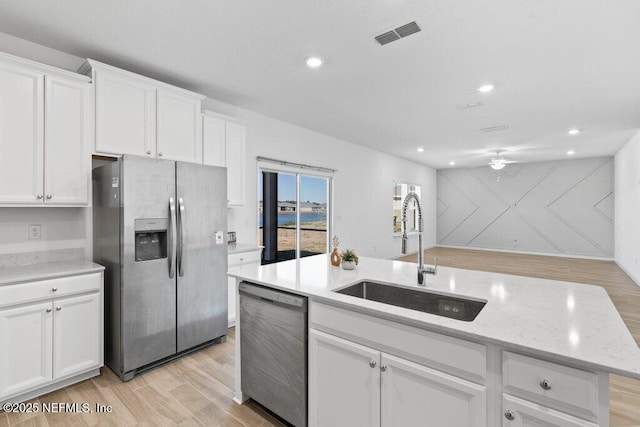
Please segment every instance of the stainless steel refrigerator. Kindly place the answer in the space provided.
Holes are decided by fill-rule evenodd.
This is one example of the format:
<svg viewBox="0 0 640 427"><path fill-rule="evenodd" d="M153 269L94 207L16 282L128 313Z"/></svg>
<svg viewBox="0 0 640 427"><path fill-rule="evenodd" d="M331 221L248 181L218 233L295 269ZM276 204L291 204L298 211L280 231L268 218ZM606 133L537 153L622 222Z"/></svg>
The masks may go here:
<svg viewBox="0 0 640 427"><path fill-rule="evenodd" d="M93 213L94 261L105 266L105 362L124 381L132 379L136 374L184 354L216 342L224 342L227 331L227 225L226 168L124 155L115 162L93 169Z"/></svg>

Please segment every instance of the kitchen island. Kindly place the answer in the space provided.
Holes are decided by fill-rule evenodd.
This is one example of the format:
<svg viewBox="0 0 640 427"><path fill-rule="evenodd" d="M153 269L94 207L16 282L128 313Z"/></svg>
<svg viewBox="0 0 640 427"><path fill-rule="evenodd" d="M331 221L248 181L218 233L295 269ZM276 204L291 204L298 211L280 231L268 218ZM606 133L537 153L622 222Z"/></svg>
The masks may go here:
<svg viewBox="0 0 640 427"><path fill-rule="evenodd" d="M374 425L415 421L414 417L427 417L437 425L526 425L538 421L560 426L608 426L608 373L640 379L640 351L604 289L595 286L441 267L436 276L425 276L425 287L416 285L416 264L363 257L356 270L349 271L331 266L328 255L319 255L299 260L234 271L232 275L238 279L309 297L309 425L326 425L338 419L353 425ZM474 321L467 322L340 294L333 291L363 280L392 283L397 286L487 301ZM243 401L240 378L241 366L237 363L236 400ZM362 360L362 372L357 370L359 356Z"/></svg>

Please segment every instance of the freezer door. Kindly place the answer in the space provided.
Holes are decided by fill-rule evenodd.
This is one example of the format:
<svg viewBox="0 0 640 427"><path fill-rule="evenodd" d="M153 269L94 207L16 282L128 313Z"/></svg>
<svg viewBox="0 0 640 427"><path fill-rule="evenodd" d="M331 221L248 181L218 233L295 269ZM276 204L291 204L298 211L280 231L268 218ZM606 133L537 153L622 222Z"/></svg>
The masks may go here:
<svg viewBox="0 0 640 427"><path fill-rule="evenodd" d="M227 330L227 221L226 168L177 162L178 238L177 279L177 337L178 351L182 351L219 337L225 335Z"/></svg>
<svg viewBox="0 0 640 427"><path fill-rule="evenodd" d="M124 372L130 371L176 353L176 279L170 277L175 261L175 233L172 233L173 217L170 208L171 201L175 202L175 162L126 155L122 160L121 181L111 185L123 185L123 215L121 229L123 246L121 254L122 276L121 286L122 300L122 355Z"/></svg>

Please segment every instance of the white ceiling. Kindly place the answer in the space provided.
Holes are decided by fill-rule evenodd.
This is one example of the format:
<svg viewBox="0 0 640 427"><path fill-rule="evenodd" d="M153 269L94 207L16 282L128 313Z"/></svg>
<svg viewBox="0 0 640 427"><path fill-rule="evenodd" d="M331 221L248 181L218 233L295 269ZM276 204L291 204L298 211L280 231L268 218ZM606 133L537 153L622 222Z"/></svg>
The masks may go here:
<svg viewBox="0 0 640 427"><path fill-rule="evenodd" d="M382 150L438 168L448 167L452 159L457 167L484 164L492 157L491 150L501 150L509 161L535 161L565 158L568 149L575 149L577 158L613 154L640 128L640 0L456 0L267 0L67 0L63 1L3 0L0 4L0 31L82 57L89 57L200 92L208 96L352 142ZM424 31L382 47L373 41L373 35L416 19ZM309 70L303 62L308 55L320 55L326 62L320 70ZM497 89L483 96L475 88L490 81ZM483 134L478 129L507 124L508 130ZM459 111L457 105L482 102L482 107ZM572 128L585 129L578 136L569 136L566 131ZM417 146L425 147L425 153L416 153Z"/></svg>

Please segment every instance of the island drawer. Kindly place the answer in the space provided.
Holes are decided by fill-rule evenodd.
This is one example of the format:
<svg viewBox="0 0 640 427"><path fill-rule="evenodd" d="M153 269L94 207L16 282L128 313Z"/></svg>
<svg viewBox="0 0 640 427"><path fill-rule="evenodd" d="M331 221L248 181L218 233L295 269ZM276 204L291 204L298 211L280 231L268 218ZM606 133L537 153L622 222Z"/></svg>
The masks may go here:
<svg viewBox="0 0 640 427"><path fill-rule="evenodd" d="M341 337L414 362L440 370L477 383L484 384L486 379L486 346L400 323L310 300L309 327Z"/></svg>
<svg viewBox="0 0 640 427"><path fill-rule="evenodd" d="M235 267L239 267L244 265L253 264L260 265L261 259L261 251L247 251L249 252L233 253L228 255L228 265L229 269Z"/></svg>
<svg viewBox="0 0 640 427"><path fill-rule="evenodd" d="M8 306L46 299L53 299L68 295L100 290L102 281L102 273L92 273L94 274L72 276L46 280L16 284L0 287L0 307Z"/></svg>
<svg viewBox="0 0 640 427"><path fill-rule="evenodd" d="M599 384L601 380L598 374L506 351L503 354L503 391L512 395L524 398L558 410L593 420L597 419L599 414L599 388L608 388L608 384Z"/></svg>

